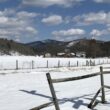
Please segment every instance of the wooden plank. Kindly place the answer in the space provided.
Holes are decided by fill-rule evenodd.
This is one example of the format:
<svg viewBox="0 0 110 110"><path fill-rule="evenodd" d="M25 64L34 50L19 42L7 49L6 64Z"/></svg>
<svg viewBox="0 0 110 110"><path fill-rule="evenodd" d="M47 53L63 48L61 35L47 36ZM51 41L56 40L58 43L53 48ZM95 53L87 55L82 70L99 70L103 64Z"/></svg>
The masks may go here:
<svg viewBox="0 0 110 110"><path fill-rule="evenodd" d="M95 73L87 75L75 77L66 78L58 79L52 79L52 82L55 83L63 82L72 81L79 80L92 77L100 75L100 72L96 73Z"/></svg>
<svg viewBox="0 0 110 110"><path fill-rule="evenodd" d="M101 75L100 73L101 82L102 92L102 98L101 96L102 100L102 103L105 103L105 96L104 83L103 71L103 67L100 67L100 71Z"/></svg>
<svg viewBox="0 0 110 110"><path fill-rule="evenodd" d="M103 74L110 74L110 71L103 71Z"/></svg>
<svg viewBox="0 0 110 110"><path fill-rule="evenodd" d="M110 89L110 86L104 85L105 88Z"/></svg>
<svg viewBox="0 0 110 110"><path fill-rule="evenodd" d="M39 110L49 106L49 105L53 103L54 102L50 102L43 104L37 107L30 109L31 110Z"/></svg>
<svg viewBox="0 0 110 110"><path fill-rule="evenodd" d="M110 69L110 67L103 67L103 69Z"/></svg>
<svg viewBox="0 0 110 110"><path fill-rule="evenodd" d="M50 73L48 73L46 74L49 86L52 96L54 105L55 105L56 110L60 110L58 103L58 102L55 92L54 87L52 83L52 79L51 78Z"/></svg>
<svg viewBox="0 0 110 110"><path fill-rule="evenodd" d="M102 86L97 92L88 106L88 108L93 108L93 103L94 105L95 101L99 94L102 88Z"/></svg>

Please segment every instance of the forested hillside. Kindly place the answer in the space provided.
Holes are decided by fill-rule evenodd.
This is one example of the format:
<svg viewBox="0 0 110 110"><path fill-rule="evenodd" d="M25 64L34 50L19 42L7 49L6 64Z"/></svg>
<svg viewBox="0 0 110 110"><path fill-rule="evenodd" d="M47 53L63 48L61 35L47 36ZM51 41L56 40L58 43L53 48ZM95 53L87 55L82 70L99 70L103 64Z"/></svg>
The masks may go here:
<svg viewBox="0 0 110 110"><path fill-rule="evenodd" d="M35 52L33 48L31 47L29 47L23 44L15 42L16 41L4 39L0 39L0 54L3 55L11 55L17 53L20 55L35 55Z"/></svg>

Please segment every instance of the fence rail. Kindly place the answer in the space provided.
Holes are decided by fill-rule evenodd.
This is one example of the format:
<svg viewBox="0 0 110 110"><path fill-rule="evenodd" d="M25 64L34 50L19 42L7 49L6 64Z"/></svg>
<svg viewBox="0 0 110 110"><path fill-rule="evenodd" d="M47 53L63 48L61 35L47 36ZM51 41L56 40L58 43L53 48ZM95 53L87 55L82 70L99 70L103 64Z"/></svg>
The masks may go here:
<svg viewBox="0 0 110 110"><path fill-rule="evenodd" d="M75 77L66 78L56 79L52 79L52 83L57 83L62 82L73 81L77 80L84 79L96 76L100 75L100 72L96 72L98 73L95 73L87 75ZM48 72L47 74L49 74Z"/></svg>
<svg viewBox="0 0 110 110"><path fill-rule="evenodd" d="M44 104L43 104L37 107L30 109L31 110L39 110L44 108L48 106L54 102L49 102Z"/></svg>

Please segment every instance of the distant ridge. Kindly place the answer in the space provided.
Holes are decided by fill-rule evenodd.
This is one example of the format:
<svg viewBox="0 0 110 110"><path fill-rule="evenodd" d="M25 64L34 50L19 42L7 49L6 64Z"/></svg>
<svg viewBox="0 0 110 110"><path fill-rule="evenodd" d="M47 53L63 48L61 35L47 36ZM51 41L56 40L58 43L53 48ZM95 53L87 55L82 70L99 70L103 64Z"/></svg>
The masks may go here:
<svg viewBox="0 0 110 110"><path fill-rule="evenodd" d="M25 44L27 45L34 48L37 53L37 54L41 55L47 53L51 53L52 56L56 56L58 54L56 53L66 52L64 51L68 49L70 53L71 52L75 52L73 53L80 52L85 52L87 57L101 57L110 56L110 42L100 41L102 40L88 39L84 38L82 39L78 39L70 41L60 41L48 39L47 40L39 41L29 43Z"/></svg>

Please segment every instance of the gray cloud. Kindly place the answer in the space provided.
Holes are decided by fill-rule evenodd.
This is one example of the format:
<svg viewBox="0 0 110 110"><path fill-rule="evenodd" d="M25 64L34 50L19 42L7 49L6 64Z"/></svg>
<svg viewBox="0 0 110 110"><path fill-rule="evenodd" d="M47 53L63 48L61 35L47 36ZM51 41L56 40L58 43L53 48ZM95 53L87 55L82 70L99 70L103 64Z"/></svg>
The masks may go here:
<svg viewBox="0 0 110 110"><path fill-rule="evenodd" d="M75 5L77 3L79 3L86 0L23 0L23 4L26 5L38 6L41 7L39 6L46 7L47 7L55 5L61 6L68 7Z"/></svg>

